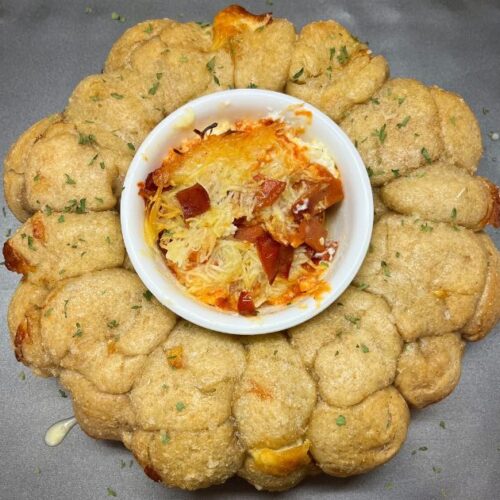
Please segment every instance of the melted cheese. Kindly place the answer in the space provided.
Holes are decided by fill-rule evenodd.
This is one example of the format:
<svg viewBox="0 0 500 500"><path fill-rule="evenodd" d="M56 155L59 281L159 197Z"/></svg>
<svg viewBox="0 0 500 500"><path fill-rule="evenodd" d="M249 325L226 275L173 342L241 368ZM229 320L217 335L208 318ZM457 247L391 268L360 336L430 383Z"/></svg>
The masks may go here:
<svg viewBox="0 0 500 500"><path fill-rule="evenodd" d="M268 120L257 122L241 122L233 125L234 133L222 133L228 127L218 127L215 133L203 139L197 138L183 144L180 148L183 154L169 154L160 169L162 178L168 178L170 189L161 193L161 189L149 200L147 208L146 231L147 241L154 246L159 239L161 248L166 254L167 262L187 291L208 304L215 305L223 302L231 309L236 309L238 296L242 290L251 291L255 305L287 303L318 285L325 268L312 263L303 250L296 250L289 279L277 278L273 285L269 284L254 244L232 238L238 228L234 224L235 219L245 217L249 222L262 225L277 242L290 244L290 235L297 231L298 225L291 214L291 207L305 192L304 180L313 182L319 178L315 164L321 164L336 173L335 164L322 144L316 143L311 146L297 137L297 132L282 121ZM201 184L209 195L211 206L206 212L185 221L175 194L197 183ZM257 195L263 178L286 182L286 188L272 205L256 211ZM304 279L307 274L309 284L305 285Z"/></svg>

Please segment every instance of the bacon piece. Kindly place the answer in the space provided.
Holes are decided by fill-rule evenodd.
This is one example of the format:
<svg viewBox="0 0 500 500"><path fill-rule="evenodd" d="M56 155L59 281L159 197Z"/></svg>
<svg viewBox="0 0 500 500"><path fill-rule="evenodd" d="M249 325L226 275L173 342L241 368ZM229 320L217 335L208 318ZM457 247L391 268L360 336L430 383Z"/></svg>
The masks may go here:
<svg viewBox="0 0 500 500"><path fill-rule="evenodd" d="M242 241L247 241L255 244L259 238L265 236L266 234L265 230L260 226L254 225L252 226L243 226L239 227L234 236L235 239Z"/></svg>
<svg viewBox="0 0 500 500"><path fill-rule="evenodd" d="M184 219L186 219L200 215L210 209L210 199L208 194L204 187L201 184L197 183L195 185L180 191L175 195L180 204L183 212Z"/></svg>
<svg viewBox="0 0 500 500"><path fill-rule="evenodd" d="M298 220L306 213L313 215L317 215L324 211L331 206L341 201L344 198L342 184L340 180L330 175L330 178L324 181L314 184L307 192L305 196L297 200L292 206L292 213Z"/></svg>
<svg viewBox="0 0 500 500"><path fill-rule="evenodd" d="M161 169L149 173L145 181L146 182L138 182L139 191L139 195L146 201L156 193L159 186L162 185L162 191L168 191L172 189L172 186L168 185L168 175L161 172ZM161 173L157 175L158 171Z"/></svg>
<svg viewBox="0 0 500 500"><path fill-rule="evenodd" d="M256 310L251 293L247 291L242 291L239 296L238 301L238 310L239 314L244 315L256 315Z"/></svg>
<svg viewBox="0 0 500 500"><path fill-rule="evenodd" d="M307 219L303 219L300 224L298 229L299 239L318 252L321 252L325 250L325 246L327 231L321 222L316 218L311 218Z"/></svg>
<svg viewBox="0 0 500 500"><path fill-rule="evenodd" d="M313 191L309 195L309 210L312 215L322 212L331 206L341 201L344 198L342 184L340 180L332 176L326 184L327 185L320 185Z"/></svg>
<svg viewBox="0 0 500 500"><path fill-rule="evenodd" d="M260 184L260 189L256 196L257 201L256 208L262 208L267 207L273 204L279 197L286 187L286 183L282 181L270 179L266 179Z"/></svg>
<svg viewBox="0 0 500 500"><path fill-rule="evenodd" d="M338 242L334 241L330 241L325 244L325 249L321 252L317 252L313 250L315 249L310 248L310 252L308 254L313 262L317 264L321 262L331 262L336 253L338 246Z"/></svg>
<svg viewBox="0 0 500 500"><path fill-rule="evenodd" d="M286 279L288 279L290 271L291 266L293 261L294 252L294 248L290 246L281 245L279 252L278 271L278 275Z"/></svg>
<svg viewBox="0 0 500 500"><path fill-rule="evenodd" d="M245 225L247 221L246 217L244 216L233 220L233 225L234 225L239 228Z"/></svg>
<svg viewBox="0 0 500 500"><path fill-rule="evenodd" d="M266 234L257 239L256 244L257 249L261 262L270 284L272 284L278 272L279 266L279 259L280 249L282 245L274 240L272 238L267 232Z"/></svg>

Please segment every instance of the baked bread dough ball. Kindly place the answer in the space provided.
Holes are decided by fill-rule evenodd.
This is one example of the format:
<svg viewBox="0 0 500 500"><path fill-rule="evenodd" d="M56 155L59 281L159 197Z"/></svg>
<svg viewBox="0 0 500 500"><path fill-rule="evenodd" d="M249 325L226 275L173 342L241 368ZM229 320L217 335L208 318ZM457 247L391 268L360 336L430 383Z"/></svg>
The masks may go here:
<svg viewBox="0 0 500 500"><path fill-rule="evenodd" d="M229 52L225 49L217 50L212 47L212 32L210 26L193 22L185 23L163 20L159 30L152 24L154 36L139 37L140 41L125 44L128 48L126 57L122 55L120 64L110 65L119 71L121 78L134 88L135 94L143 98L143 104L153 107L152 113L159 112L164 116L188 101L205 93L209 93L228 88L233 86L233 66Z"/></svg>
<svg viewBox="0 0 500 500"><path fill-rule="evenodd" d="M282 334L273 334L245 339L247 354L247 366L235 390L233 410L240 440L247 450L249 455L239 473L257 487L272 486L274 490L282 490L300 481L305 475L310 463L308 453L309 445L302 446L302 442L310 416L316 401L316 391L313 381L307 372L298 354L290 345Z"/></svg>
<svg viewBox="0 0 500 500"><path fill-rule="evenodd" d="M118 214L114 212L91 213L79 214L53 212L49 215L39 212L29 219L4 245L3 251L6 265L9 270L24 274L29 281L49 286L60 280L107 268L118 267L123 264L125 253Z"/></svg>
<svg viewBox="0 0 500 500"><path fill-rule="evenodd" d="M396 371L396 363L402 347L402 341L395 327L389 308L383 299L351 287L329 308L309 321L290 330L292 344L300 353L307 366L311 368L316 379L321 398L332 405L342 407L357 404L373 392L392 384Z"/></svg>
<svg viewBox="0 0 500 500"><path fill-rule="evenodd" d="M465 102L462 97L452 92L446 91L436 86L430 88L430 92L437 106L440 121L441 131L444 142L444 150L443 159L450 163L454 164L472 174L475 173L479 161L483 151L480 128L476 119L471 109Z"/></svg>
<svg viewBox="0 0 500 500"><path fill-rule="evenodd" d="M116 41L109 52L105 63L104 70L108 74L125 68L129 63L131 53L144 43L156 36L167 26L175 22L168 19L153 19L138 23L125 31Z"/></svg>
<svg viewBox="0 0 500 500"><path fill-rule="evenodd" d="M419 216L425 219L438 221L461 225L477 231L482 228L489 222L496 222L491 218L498 209L498 204L495 187L484 178L470 175L461 168L440 162L435 164L420 168L410 173L406 176L395 179L380 189L381 200L388 208L402 214Z"/></svg>
<svg viewBox="0 0 500 500"><path fill-rule="evenodd" d="M419 82L411 79L393 79L384 84L369 102L354 107L346 118L341 122L341 126L354 143L362 157L369 174L372 185L379 186L394 178L438 159L444 151L437 106L429 89Z"/></svg>
<svg viewBox="0 0 500 500"><path fill-rule="evenodd" d="M367 46L355 38L340 23L330 20L310 23L302 29L294 50L286 89L287 93L315 105L336 121L341 120L353 105L367 101L385 82L389 74L388 62L381 56L373 56Z"/></svg>
<svg viewBox="0 0 500 500"><path fill-rule="evenodd" d="M489 236L483 232L477 235L487 254L488 263L487 272L484 289L477 303L474 314L461 331L463 338L469 341L476 341L480 340L486 336L500 319L500 255L497 248Z"/></svg>
<svg viewBox="0 0 500 500"><path fill-rule="evenodd" d="M440 336L420 338L415 342L407 343L398 363L395 385L410 405L417 408L422 408L428 405L439 401L451 393L459 381L461 369L461 360L465 344L461 339L459 334L447 334Z"/></svg>
<svg viewBox="0 0 500 500"><path fill-rule="evenodd" d="M95 385L90 382L83 376L76 372L68 370L62 370L59 381L71 394L74 413L81 428L90 436L97 439L120 440L123 432L132 428L135 420L128 395L124 394L109 394L98 390Z"/></svg>
<svg viewBox="0 0 500 500"><path fill-rule="evenodd" d="M314 373L317 377L319 393L322 399L332 406L342 407L355 405L374 392L393 383L396 372L396 363L402 347L402 341L390 317L390 311L383 299L358 291L351 290L339 298L343 306L335 306L337 318L331 322L339 326L336 338L319 350L314 363ZM323 327L329 327L327 322Z"/></svg>
<svg viewBox="0 0 500 500"><path fill-rule="evenodd" d="M396 454L406 438L410 415L406 402L397 390L392 387L388 387L373 394L358 404L347 408L333 407L324 402L319 402L313 414L306 436L311 440L311 453L319 467L328 474L343 477L364 473L386 462Z"/></svg>
<svg viewBox="0 0 500 500"><path fill-rule="evenodd" d="M161 36L153 39L138 48L131 56L131 67L138 77L145 83L148 96L164 114L170 113L188 101L203 94L228 89L233 83L233 65L228 51L224 49L212 51L210 37L200 41L202 47L179 45L172 41L168 35L174 35L170 31L162 32ZM192 29L205 35L199 25L192 25ZM154 92L153 96L149 95Z"/></svg>
<svg viewBox="0 0 500 500"><path fill-rule="evenodd" d="M32 213L38 210L68 212L103 211L115 207L117 199L113 192L113 183L117 175L117 167L107 156L84 137L70 123L58 122L52 124L45 133L33 146L26 160L25 185L27 206Z"/></svg>
<svg viewBox="0 0 500 500"><path fill-rule="evenodd" d="M141 375L135 383L130 395L139 427L148 431L165 429L172 431L198 431L219 426L231 416L231 405L234 386L244 369L245 363L244 349L236 338L209 331L181 320L176 326L167 340L149 356L147 364Z"/></svg>
<svg viewBox="0 0 500 500"><path fill-rule="evenodd" d="M129 391L145 365L148 354L167 337L175 322L175 316L149 295L136 275L122 269L108 269L69 279L57 286L46 299L41 318L41 336L43 345L53 362L62 368L78 372L94 384L99 391L114 394L122 394Z"/></svg>
<svg viewBox="0 0 500 500"><path fill-rule="evenodd" d="M141 375L137 380L130 394L130 398L136 417L138 430L132 434L124 436L124 442L135 454L148 475L169 485L190 489L199 488L222 482L237 471L241 465L243 450L235 437L231 415L231 405L234 386L245 367L245 352L237 338L209 331L181 320L173 330L168 339L148 357L148 361Z"/></svg>
<svg viewBox="0 0 500 500"><path fill-rule="evenodd" d="M391 308L400 334L407 343L423 336L436 335L456 331L464 327L473 315L485 285L488 263L488 255L481 241L476 234L468 230L441 223L436 223L413 217L385 215L374 226L370 250L355 280L355 284L368 286L369 291L385 298Z"/></svg>
<svg viewBox="0 0 500 500"><path fill-rule="evenodd" d="M53 114L35 123L22 134L10 148L4 161L4 193L9 207L17 219L24 222L31 215L32 211L26 199L25 184L25 173L29 155L34 144L43 136L46 131L52 124L61 120L62 116L59 114Z"/></svg>
<svg viewBox="0 0 500 500"><path fill-rule="evenodd" d="M233 407L233 413L237 423L240 438L246 448L279 448L293 443L303 435L316 400L316 392L314 383L304 367L299 355L289 344L281 333L249 338L247 346L247 366L236 388Z"/></svg>
<svg viewBox="0 0 500 500"><path fill-rule="evenodd" d="M28 281L21 281L11 299L8 310L7 321L13 348L16 359L32 369L37 375L44 376L58 375L59 369L52 361L42 346L40 331L40 319L45 300L49 292L47 288L33 284Z"/></svg>
<svg viewBox="0 0 500 500"><path fill-rule="evenodd" d="M287 81L296 36L293 24L285 19L273 19L271 14L253 15L240 6L232 5L218 13L213 21L214 47L227 47L231 54L234 66L234 87L239 88L250 88L255 87L278 91L282 91Z"/></svg>
<svg viewBox="0 0 500 500"><path fill-rule="evenodd" d="M182 432L165 430L154 432L138 430L132 433L123 433L123 443L132 451L147 475L155 481L161 481L170 486L190 490L203 488L222 483L235 474L241 464L243 456L243 451L236 438L232 423L227 421L220 425L201 431L188 431Z"/></svg>
<svg viewBox="0 0 500 500"><path fill-rule="evenodd" d="M164 116L161 110L155 110L153 106L147 106L148 95L142 96L136 93L136 88L130 85L126 78L114 73L87 76L76 87L69 99L65 114L66 118L77 126L78 130L87 137L91 136L90 141L113 149L118 143L117 139L122 141L121 149L125 151L128 149L131 156L149 132Z"/></svg>

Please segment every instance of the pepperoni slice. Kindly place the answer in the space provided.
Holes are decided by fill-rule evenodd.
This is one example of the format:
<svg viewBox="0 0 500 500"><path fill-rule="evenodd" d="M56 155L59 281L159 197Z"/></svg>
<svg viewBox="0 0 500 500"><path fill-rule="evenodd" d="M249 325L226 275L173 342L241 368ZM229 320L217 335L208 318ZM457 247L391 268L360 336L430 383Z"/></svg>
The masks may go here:
<svg viewBox="0 0 500 500"><path fill-rule="evenodd" d="M235 239L242 241L247 241L255 244L259 238L264 236L267 234L262 227L257 225L251 226L243 226L239 227L234 236Z"/></svg>
<svg viewBox="0 0 500 500"><path fill-rule="evenodd" d="M297 200L292 206L292 212L298 221L305 213L312 215L317 215L333 205L341 201L344 196L341 180L331 176L328 180L323 181L314 185L310 188L305 196Z"/></svg>
<svg viewBox="0 0 500 500"><path fill-rule="evenodd" d="M278 270L278 275L286 279L288 279L293 259L294 253L294 248L290 246L280 245L279 257Z"/></svg>
<svg viewBox="0 0 500 500"><path fill-rule="evenodd" d="M308 219L303 219L300 224L298 231L301 240L316 251L321 252L325 250L325 246L327 231L321 222L316 218L312 218Z"/></svg>
<svg viewBox="0 0 500 500"><path fill-rule="evenodd" d="M257 202L256 207L258 209L270 206L276 201L284 190L286 186L286 182L270 179L266 179L261 183L259 192L256 195Z"/></svg>
<svg viewBox="0 0 500 500"><path fill-rule="evenodd" d="M256 315L256 310L251 293L247 291L242 291L239 296L238 301L238 310L239 314L244 315Z"/></svg>
<svg viewBox="0 0 500 500"><path fill-rule="evenodd" d="M210 199L208 194L204 187L201 184L197 183L195 185L180 191L175 195L180 204L183 212L184 219L186 219L200 215L210 209Z"/></svg>
<svg viewBox="0 0 500 500"><path fill-rule="evenodd" d="M314 215L324 211L331 206L341 201L344 198L342 184L340 180L332 176L326 184L327 185L322 184L309 194L309 213Z"/></svg>
<svg viewBox="0 0 500 500"><path fill-rule="evenodd" d="M274 281L278 272L279 264L279 256L281 244L272 239L272 237L267 233L257 239L256 244L257 249L261 263L268 278L269 283L272 284Z"/></svg>

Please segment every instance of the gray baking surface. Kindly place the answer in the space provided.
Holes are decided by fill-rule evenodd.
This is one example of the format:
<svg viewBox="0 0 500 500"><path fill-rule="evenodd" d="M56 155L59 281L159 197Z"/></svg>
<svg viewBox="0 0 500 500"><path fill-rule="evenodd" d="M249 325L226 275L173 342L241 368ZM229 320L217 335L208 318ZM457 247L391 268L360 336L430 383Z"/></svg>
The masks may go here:
<svg viewBox="0 0 500 500"><path fill-rule="evenodd" d="M261 0L241 3L255 13L272 10L276 16L288 17L298 28L313 20L331 18L338 20L363 40L369 40L373 51L387 56L393 76L408 76L458 92L471 105L481 124L485 149L479 172L499 184L500 141L492 141L487 133L500 130L500 1L459 0L309 1ZM88 499L108 497L108 486L121 498L246 498L268 497L239 479L231 479L224 485L195 493L167 489L149 480L135 463L129 468L130 454L119 444L90 439L76 427L60 447L48 448L43 441L44 430L53 422L72 414L70 399L61 397L56 380L37 378L15 360L10 347L6 323L6 307L19 279L2 266L0 270L1 331L0 340L0 499ZM387 499L425 499L429 498L486 499L500 498L500 344L497 331L481 342L468 345L463 361L462 379L454 393L442 402L421 411L413 411L408 437L399 454L387 464L366 475L342 480L321 476L310 478L286 494L286 498ZM228 4L223 1L184 0L176 2L164 0L138 2L132 0L108 1L0 0L0 156L4 157L9 146L25 128L44 116L62 109L74 86L86 75L99 72L112 44L126 28L144 19L166 17L182 20L211 20L214 13ZM2 243L9 228L14 229L18 224L7 209L7 217L0 213ZM123 24L110 18L114 10L127 18ZM85 14L86 7L92 7L92 13ZM498 232L494 239L500 244Z"/></svg>

